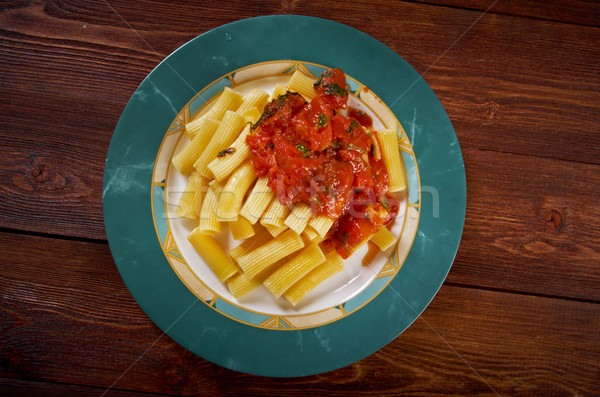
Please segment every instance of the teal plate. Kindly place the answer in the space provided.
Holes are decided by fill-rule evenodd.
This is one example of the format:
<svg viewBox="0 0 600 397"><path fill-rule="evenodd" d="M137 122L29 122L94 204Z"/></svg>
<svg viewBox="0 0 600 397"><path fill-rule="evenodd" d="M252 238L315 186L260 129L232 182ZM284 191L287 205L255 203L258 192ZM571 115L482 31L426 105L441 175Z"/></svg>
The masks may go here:
<svg viewBox="0 0 600 397"><path fill-rule="evenodd" d="M122 277L137 302L157 326L182 346L207 360L231 369L252 374L283 377L302 376L326 372L348 365L377 351L402 333L426 308L442 284L452 264L461 238L466 206L466 185L463 160L458 142L450 121L435 94L413 68L392 50L364 33L338 23L317 18L285 15L246 19L216 28L190 41L161 62L140 85L125 108L113 135L105 166L103 196L105 227L112 254ZM193 107L199 92L210 98L227 82L226 77L249 66L287 60L310 70L322 65L341 68L354 79L348 83L358 91L364 84L383 101L404 128L401 132L405 145L402 155L408 175L408 207L418 213L412 244L400 261L396 250L388 263L393 273L381 274L357 295L339 305L344 315L305 327L295 327L275 316L276 322L258 314L248 315L225 299L205 298L186 283L173 264L181 259L181 252L170 247L163 215L164 182L156 179L157 154L163 149L166 134L176 132L179 118ZM287 325L282 329L270 328L274 323ZM237 315L246 316L241 322Z"/></svg>

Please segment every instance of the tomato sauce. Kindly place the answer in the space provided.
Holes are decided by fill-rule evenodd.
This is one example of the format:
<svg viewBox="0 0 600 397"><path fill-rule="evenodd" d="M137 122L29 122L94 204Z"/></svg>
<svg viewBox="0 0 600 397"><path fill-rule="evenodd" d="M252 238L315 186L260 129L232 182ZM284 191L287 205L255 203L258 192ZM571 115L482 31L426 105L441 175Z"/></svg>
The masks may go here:
<svg viewBox="0 0 600 397"><path fill-rule="evenodd" d="M309 104L300 94L290 91L267 104L262 116L253 127L253 132L245 139L253 155L252 162L259 177L268 176L268 184L283 205L292 205L301 201L310 205L314 215L326 215L336 220L328 235L330 242L342 257L346 258L370 235L394 219L398 210L396 202L388 197L388 175L382 160L375 157L376 132L370 129L372 121L369 115L357 109L348 108L346 117L340 114L347 108L348 94L345 77L341 69L335 68L324 72L314 86L316 95Z"/></svg>

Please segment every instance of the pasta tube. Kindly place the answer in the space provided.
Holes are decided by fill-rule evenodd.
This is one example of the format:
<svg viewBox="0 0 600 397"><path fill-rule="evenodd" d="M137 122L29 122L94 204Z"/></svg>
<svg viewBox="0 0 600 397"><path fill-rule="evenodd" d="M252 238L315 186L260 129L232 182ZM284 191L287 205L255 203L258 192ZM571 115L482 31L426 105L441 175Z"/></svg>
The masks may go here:
<svg viewBox="0 0 600 397"><path fill-rule="evenodd" d="M219 280L223 282L239 272L239 268L235 264L227 255L219 244L210 236L204 234L199 228L195 228L188 237L188 240L197 251L206 263L215 273L219 279Z"/></svg>
<svg viewBox="0 0 600 397"><path fill-rule="evenodd" d="M271 99L276 99L281 95L285 95L287 91L287 87L283 85L279 84L277 84L274 88L273 92L271 96Z"/></svg>
<svg viewBox="0 0 600 397"><path fill-rule="evenodd" d="M237 262L243 270L249 277L253 277L277 261L304 247L304 243L300 236L292 230L288 230L274 239L247 253L238 258Z"/></svg>
<svg viewBox="0 0 600 397"><path fill-rule="evenodd" d="M406 182L404 174L404 169L400 158L400 154L398 148L398 142L397 131L394 129L386 129L378 132L379 138L381 142L383 159L388 172L389 182L389 191L392 192L403 191L406 187Z"/></svg>
<svg viewBox="0 0 600 397"><path fill-rule="evenodd" d="M320 236L318 234L312 227L308 226L304 229L303 234L311 241Z"/></svg>
<svg viewBox="0 0 600 397"><path fill-rule="evenodd" d="M267 210L264 212L260 222L264 226L269 225L273 226L282 227L286 218L290 211L288 207L281 204L277 198L275 196Z"/></svg>
<svg viewBox="0 0 600 397"><path fill-rule="evenodd" d="M208 168L214 176L216 180L221 181L228 177L232 172L250 156L250 150L246 143L246 136L251 132L251 125L249 123L231 145L228 149L219 154L208 164Z"/></svg>
<svg viewBox="0 0 600 397"><path fill-rule="evenodd" d="M191 139L195 136L204 118L212 118L216 120L221 120L227 111L234 111L239 107L243 100L243 96L237 92L228 87L226 87L221 94L213 106L203 116L194 118L191 122L185 124L185 128L186 132Z"/></svg>
<svg viewBox="0 0 600 397"><path fill-rule="evenodd" d="M241 273L227 280L228 288L235 298L239 298L244 295L250 292L262 284L257 278L249 278L245 273Z"/></svg>
<svg viewBox="0 0 600 397"><path fill-rule="evenodd" d="M237 110L240 114L249 109L254 108L263 109L267 103L269 98L269 95L261 89L255 88L246 96L241 104Z"/></svg>
<svg viewBox="0 0 600 397"><path fill-rule="evenodd" d="M265 176L258 179L251 192L242 207L240 214L254 224L258 221L263 214L269 204L275 196L275 194L268 186L268 177Z"/></svg>
<svg viewBox="0 0 600 397"><path fill-rule="evenodd" d="M282 294L314 268L326 260L324 255L317 244L311 244L303 250L284 265L271 274L263 283L273 294L278 299Z"/></svg>
<svg viewBox="0 0 600 397"><path fill-rule="evenodd" d="M194 163L202 153L205 147L207 146L215 132L219 128L220 122L211 118L203 118L194 137L186 147L172 159L172 162L179 172L183 174L188 174L194 170Z"/></svg>
<svg viewBox="0 0 600 397"><path fill-rule="evenodd" d="M203 177L212 178L212 174L208 168L208 164L217 157L217 154L221 151L228 148L246 124L246 122L243 117L236 113L231 111L226 111L222 121L212 137L210 141L202 153L193 165L198 170Z"/></svg>
<svg viewBox="0 0 600 397"><path fill-rule="evenodd" d="M274 237L276 237L285 231L289 229L288 227L284 225L285 226L280 227L269 225L264 225L264 226L270 234Z"/></svg>
<svg viewBox="0 0 600 397"><path fill-rule="evenodd" d="M220 224L217 220L216 215L216 210L218 202L216 193L213 188L209 188L206 194L200 211L199 218L199 224L197 228L204 234L215 234L220 232Z"/></svg>
<svg viewBox="0 0 600 397"><path fill-rule="evenodd" d="M246 219L239 216L237 220L229 223L230 230L234 239L235 240L239 240L246 239L256 234L251 223Z"/></svg>
<svg viewBox="0 0 600 397"><path fill-rule="evenodd" d="M248 109L240 113L243 118L248 122L252 124L254 124L258 121L261 116L262 113L255 107Z"/></svg>
<svg viewBox="0 0 600 397"><path fill-rule="evenodd" d="M227 280L227 284L230 291L237 299L250 292L262 284L265 279L272 273L273 269L279 268L286 260L285 258L271 265L256 276L252 278L248 277L245 273L242 272Z"/></svg>
<svg viewBox="0 0 600 397"><path fill-rule="evenodd" d="M229 252L229 256L235 261L237 262L237 259L243 255L259 247L272 239L271 235L264 229L261 229L251 238L245 240L235 248Z"/></svg>
<svg viewBox="0 0 600 397"><path fill-rule="evenodd" d="M309 77L304 74L299 70L296 70L292 76L288 84L288 89L299 93L308 101L312 100L315 96L316 92L314 88L314 84L317 80L317 79Z"/></svg>
<svg viewBox="0 0 600 397"><path fill-rule="evenodd" d="M200 175L198 172L193 172L190 176L186 185L185 190L182 194L177 207L175 215L178 217L182 217L192 219L197 219L201 209L202 201L208 185L208 180Z"/></svg>
<svg viewBox="0 0 600 397"><path fill-rule="evenodd" d="M382 226L378 231L378 232L371 236L370 240L374 243L383 251L394 245L396 243L397 239L386 227Z"/></svg>
<svg viewBox="0 0 600 397"><path fill-rule="evenodd" d="M312 212L311 208L307 204L302 202L303 203L298 203L287 217L283 223L300 235L304 230L312 216Z"/></svg>
<svg viewBox="0 0 600 397"><path fill-rule="evenodd" d="M344 267L343 261L340 255L335 251L330 251L325 257L325 262L319 265L302 278L285 292L283 295L289 302L295 305L318 285L330 277L342 271Z"/></svg>
<svg viewBox="0 0 600 397"><path fill-rule="evenodd" d="M256 178L256 174L254 168L250 162L246 162L236 169L236 170L230 177L219 198L217 209L217 219L223 221L234 221L238 219L238 215L242 205L244 197L249 187L254 181Z"/></svg>
<svg viewBox="0 0 600 397"><path fill-rule="evenodd" d="M308 224L314 231L318 233L318 235L322 237L325 236L333 224L334 220L325 215L321 215L311 219Z"/></svg>

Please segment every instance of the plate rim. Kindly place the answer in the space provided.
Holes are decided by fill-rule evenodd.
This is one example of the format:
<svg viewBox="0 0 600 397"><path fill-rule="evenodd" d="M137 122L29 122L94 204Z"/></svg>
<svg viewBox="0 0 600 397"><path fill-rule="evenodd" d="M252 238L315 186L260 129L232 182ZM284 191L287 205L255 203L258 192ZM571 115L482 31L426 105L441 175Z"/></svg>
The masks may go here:
<svg viewBox="0 0 600 397"><path fill-rule="evenodd" d="M405 261L416 235L419 221L417 212L416 221L410 222L410 233L403 242L402 237L407 230L407 219L411 213L408 195L403 192L405 203L398 240L386 257L382 266L369 282L360 286L358 291L344 301L308 312L282 314L268 313L245 307L242 303L237 303L218 293L195 271L191 267L188 260L184 257L173 233L172 221L158 222L155 203L155 195L151 193L151 202L154 209L152 216L157 237L170 265L181 281L189 290L207 305L223 315L247 325L279 331L287 331L312 328L336 321L361 309L377 296L394 278ZM171 172L172 166L170 160L175 149L184 135L181 127L188 114L191 118L190 105L199 100L206 103L197 108L194 114L199 114L202 108L217 98L220 94L211 92L211 98L199 98L203 92L220 83L231 88L264 78L291 76L291 72L297 70L306 71L308 66L325 70L330 66L299 60L285 60L275 60L248 65L230 72L216 79L187 102L167 130L161 143L155 160L159 160L164 149L166 141L171 137L178 136L175 143L165 153L171 155L166 161L166 169L159 171L155 161L152 176L153 189L165 189L163 201L165 217L168 212L166 198L168 183L166 179ZM388 128L383 119L387 111L393 114L386 105L378 114L373 108L372 104L380 101L374 92L372 98L363 98L359 95L367 87L351 76L345 76L356 84L352 95L378 117L384 128ZM238 81L237 76L238 72L247 72L253 69L259 69L279 64L286 73L264 74L259 77L252 76L248 80ZM235 312L243 317L244 311L260 316L266 316L265 324L247 322L235 316ZM201 285L199 291L190 286L190 279L176 268L182 263ZM311 316L322 315L329 311L337 317L324 319L313 319L311 324L297 325L296 319L303 318L308 321ZM417 188L420 200L420 181L418 168L410 142L406 139L411 150L410 154L416 177ZM393 116L394 127L402 138L407 135L398 120ZM372 289L368 287L378 278L386 278L385 284ZM277 323L288 324L274 329L269 321L277 317ZM404 250L400 258L399 245L409 241L408 250ZM218 299L226 302L225 309L217 308ZM230 306L235 307L232 314L226 312ZM347 302L353 310L345 311ZM164 241L159 229L163 227ZM352 301L359 301L360 305L353 305ZM215 295L209 299L201 296ZM391 274L388 267L391 266L394 270ZM402 171L406 180L406 170ZM366 92L373 92L367 88ZM314 76L315 70L311 70Z"/></svg>
<svg viewBox="0 0 600 397"><path fill-rule="evenodd" d="M272 376L302 376L325 372L350 364L380 349L404 331L418 317L431 301L447 276L457 252L464 225L466 206L466 181L462 156L456 135L447 114L431 89L404 59L380 42L362 32L337 22L313 17L290 15L273 15L245 19L217 27L187 42L162 61L142 82L130 99L119 120L109 147L103 181L103 206L105 226L111 252L121 275L129 290L140 306L156 325L182 346L207 360L231 369L252 374ZM152 86L170 102L169 96L158 88L153 80L164 79L170 68L177 73L169 63L201 44L208 45L219 36L235 36L248 27L259 28L252 35L266 35L273 32L274 28L288 26L291 22L337 35L350 35L358 42L366 44L369 52L377 53L391 63L410 73L417 82L410 87L421 91L432 101L436 122L448 129L452 154L453 168L441 171L456 182L454 190L442 183L438 186L451 197L451 207L457 212L444 220L453 233L451 241L442 248L434 246L443 255L444 263L437 271L433 280L420 279L417 272L416 280L429 288L427 294L419 300L407 301L399 294L395 297L390 287L393 282L398 288L411 286L396 283L407 263L382 293L359 311L339 321L313 329L285 332L290 336L279 340L302 354L293 362L286 361L285 356L271 347L265 351L268 357L257 357L253 348L237 344L238 350L206 348L206 342L222 341L224 337L206 330L197 336L190 336L189 324L198 324L199 313L204 323L229 327L229 333L239 332L241 328L214 317L194 306L196 297L177 279L183 291L178 291L170 297L163 291L145 291L137 277L145 267L122 253L128 246L118 227L124 225L115 222L125 209L118 208L120 198L129 197L138 198L143 186L125 186L119 178L135 181L147 174L147 165L138 163L134 166L123 159L114 159L123 150L118 143L135 124L130 118L141 116L139 108L145 92ZM375 338L359 346L335 339L349 324L356 327L355 333L362 332ZM370 317L387 309L389 317L381 329L373 336L373 329L357 318L366 316L367 308ZM272 344L266 334L274 331L262 330L247 332L246 336L262 347ZM155 279L164 277L165 283L175 286L171 278L155 266L153 274L143 279L157 284ZM273 59L301 59L322 64L332 64L325 60L276 54ZM165 313L176 298L179 308L188 307L182 314ZM411 144L419 161L415 140L416 106ZM431 148L423 147L421 161L433 155ZM413 245L407 259L420 260ZM404 321L389 315L391 309L396 315L404 315ZM139 145L147 152L152 142ZM363 81L359 73L345 72ZM148 212L136 208L136 217ZM418 163L423 183L423 164ZM399 296L405 302L400 305L396 301ZM393 106L388 105L402 123ZM417 231L423 233L421 222ZM134 134L140 134L134 127ZM256 63L250 60L246 64Z"/></svg>

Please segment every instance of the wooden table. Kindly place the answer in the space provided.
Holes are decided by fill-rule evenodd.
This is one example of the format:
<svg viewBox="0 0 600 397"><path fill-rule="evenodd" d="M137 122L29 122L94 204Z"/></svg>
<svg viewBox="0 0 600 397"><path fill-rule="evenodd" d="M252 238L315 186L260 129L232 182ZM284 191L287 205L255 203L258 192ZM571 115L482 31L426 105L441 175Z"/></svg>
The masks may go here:
<svg viewBox="0 0 600 397"><path fill-rule="evenodd" d="M260 395L271 393L288 395L321 394L348 395L600 395L600 6L593 1L442 0L437 2L343 0L338 2L286 1L181 3L168 1L67 1L2 2L0 17L0 376L0 395ZM424 77L443 103L458 135L466 167L468 198L465 227L457 258L443 287L427 310L408 330L382 350L350 366L329 373L297 379L275 379L250 376L221 368L193 355L162 334L134 301L119 275L107 245L102 216L102 181L104 162L111 137L122 110L139 83L163 58L193 37L225 23L244 18L279 13L303 14L331 19L364 31L398 52Z"/></svg>

